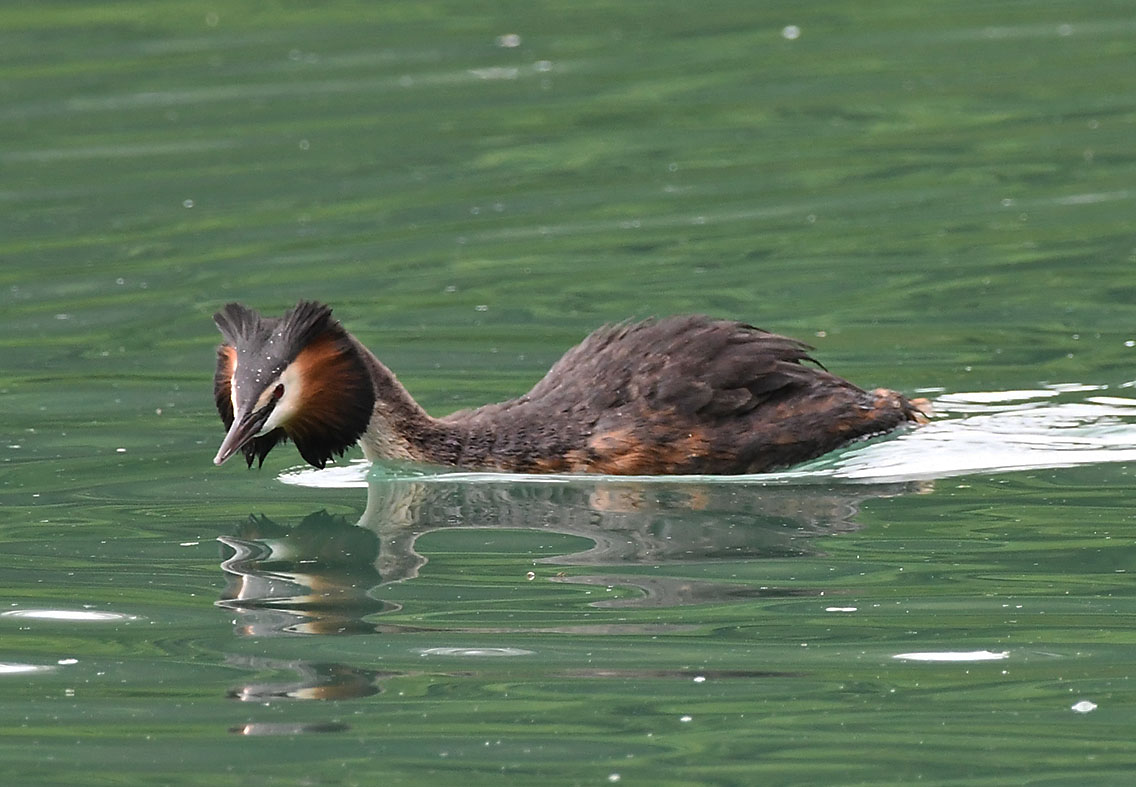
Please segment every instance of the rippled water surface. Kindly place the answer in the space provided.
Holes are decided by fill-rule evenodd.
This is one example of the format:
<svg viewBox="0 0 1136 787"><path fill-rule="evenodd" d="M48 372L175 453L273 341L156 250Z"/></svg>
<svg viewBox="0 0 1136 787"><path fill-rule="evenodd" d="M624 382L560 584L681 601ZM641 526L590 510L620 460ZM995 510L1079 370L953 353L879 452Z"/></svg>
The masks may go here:
<svg viewBox="0 0 1136 787"><path fill-rule="evenodd" d="M0 550L0 760L10 784L761 783L1127 783L1136 764L1133 470L1136 466L1136 175L1135 20L1129 3L767 4L328 3L323 5L95 2L0 8ZM886 385L933 402L929 425L861 443L783 473L729 479L520 477L363 464L356 453L324 472L304 467L291 447L274 450L260 471L210 463L222 433L211 403L215 308L233 299L276 313L301 298L322 298L435 415L520 393L593 327L627 317L695 311L744 320L809 341L829 369L866 386Z"/></svg>

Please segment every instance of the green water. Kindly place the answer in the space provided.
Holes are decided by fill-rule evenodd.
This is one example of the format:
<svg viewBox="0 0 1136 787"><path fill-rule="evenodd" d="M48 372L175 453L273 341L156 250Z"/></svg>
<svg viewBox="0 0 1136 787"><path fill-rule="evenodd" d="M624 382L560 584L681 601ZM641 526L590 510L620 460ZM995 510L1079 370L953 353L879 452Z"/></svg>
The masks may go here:
<svg viewBox="0 0 1136 787"><path fill-rule="evenodd" d="M1134 529L1136 204L1136 20L1130 2L913 3L199 3L10 3L0 9L0 752L6 784L380 784L1129 783L1136 760ZM302 298L322 298L436 415L522 392L573 342L610 319L691 311L742 319L811 341L828 368L858 382L936 398L937 420L915 433L857 446L772 479L650 481L416 476L405 468L301 470L295 451L277 449L260 472L210 464L223 431L211 403L215 308L234 298L274 313Z"/></svg>

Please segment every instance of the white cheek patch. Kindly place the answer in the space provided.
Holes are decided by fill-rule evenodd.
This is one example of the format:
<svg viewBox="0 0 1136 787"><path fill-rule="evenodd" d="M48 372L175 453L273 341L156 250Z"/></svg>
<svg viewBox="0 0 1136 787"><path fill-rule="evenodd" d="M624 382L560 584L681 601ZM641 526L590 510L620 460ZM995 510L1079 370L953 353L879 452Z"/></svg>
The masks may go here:
<svg viewBox="0 0 1136 787"><path fill-rule="evenodd" d="M288 423L297 413L300 409L301 403L301 381L300 376L293 366L289 366L283 372L277 382L269 386L266 393L270 398L277 385L284 385L284 395L278 400L272 412L259 433L264 434Z"/></svg>
<svg viewBox="0 0 1136 787"><path fill-rule="evenodd" d="M237 362L237 357L235 349L232 353L232 367L230 377L230 395L232 411L236 417L238 411L237 402L236 378Z"/></svg>

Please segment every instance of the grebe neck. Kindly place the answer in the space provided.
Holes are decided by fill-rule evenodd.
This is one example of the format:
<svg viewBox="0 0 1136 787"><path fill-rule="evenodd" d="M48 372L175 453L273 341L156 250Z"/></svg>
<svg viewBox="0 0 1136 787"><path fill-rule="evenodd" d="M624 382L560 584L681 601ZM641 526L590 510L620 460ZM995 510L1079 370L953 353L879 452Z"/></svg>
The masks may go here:
<svg viewBox="0 0 1136 787"><path fill-rule="evenodd" d="M362 344L353 339L370 373L375 397L372 415L367 427L359 441L365 457L371 461L391 459L444 464L449 461L446 436L450 429L425 411L398 380L392 371Z"/></svg>

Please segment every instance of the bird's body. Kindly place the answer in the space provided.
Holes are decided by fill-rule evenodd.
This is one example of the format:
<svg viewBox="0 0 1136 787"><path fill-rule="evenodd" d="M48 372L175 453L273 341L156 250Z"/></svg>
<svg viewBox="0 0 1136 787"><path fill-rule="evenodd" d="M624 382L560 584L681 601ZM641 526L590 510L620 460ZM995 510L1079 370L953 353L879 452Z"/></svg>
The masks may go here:
<svg viewBox="0 0 1136 787"><path fill-rule="evenodd" d="M358 441L368 459L397 459L475 469L538 473L683 474L728 474L761 472L814 458L854 439L888 431L919 418L919 411L899 393L883 389L868 392L814 365L805 344L740 323L690 316L613 325L598 330L565 354L526 395L440 418L431 417L414 400L385 365L340 326L327 307L303 301L279 319L266 319L248 308L232 303L214 317L227 342L220 347L214 393L228 432L215 461L219 464L240 450L251 465L285 437L294 441L305 460L317 467Z"/></svg>

